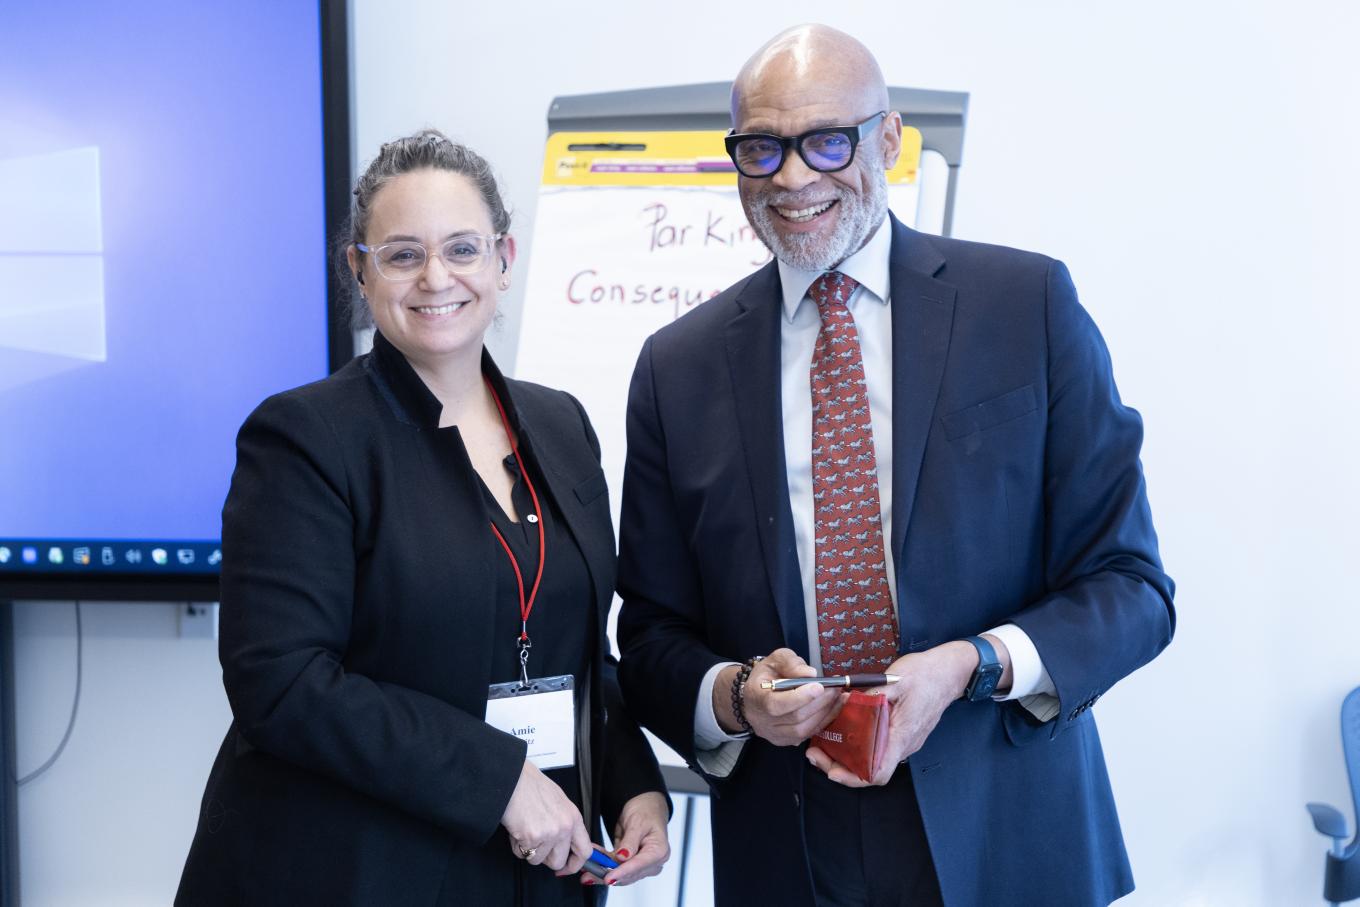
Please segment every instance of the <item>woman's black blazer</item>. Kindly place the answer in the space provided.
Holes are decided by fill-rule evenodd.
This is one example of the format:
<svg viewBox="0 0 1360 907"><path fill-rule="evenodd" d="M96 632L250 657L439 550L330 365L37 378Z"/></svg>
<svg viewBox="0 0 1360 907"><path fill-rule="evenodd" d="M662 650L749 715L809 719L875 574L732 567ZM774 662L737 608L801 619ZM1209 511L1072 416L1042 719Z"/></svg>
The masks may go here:
<svg viewBox="0 0 1360 907"><path fill-rule="evenodd" d="M328 379L269 398L248 418L238 436L238 459L224 513L219 658L234 719L212 768L177 899L179 904L432 904L451 862L467 864L462 887L476 904L478 852L497 828L524 761L526 744L483 723L493 644L486 606L460 600L460 590L493 590L500 550L487 525L480 491L455 427L438 428L440 405L401 354L379 335L372 353L357 358ZM544 481L585 559L592 581L596 645L590 661L589 827L597 837L601 817L611 824L629 797L664 787L651 748L622 708L604 630L615 581L615 545L598 442L580 403L564 392L503 378L487 356L484 365L541 467Z"/></svg>

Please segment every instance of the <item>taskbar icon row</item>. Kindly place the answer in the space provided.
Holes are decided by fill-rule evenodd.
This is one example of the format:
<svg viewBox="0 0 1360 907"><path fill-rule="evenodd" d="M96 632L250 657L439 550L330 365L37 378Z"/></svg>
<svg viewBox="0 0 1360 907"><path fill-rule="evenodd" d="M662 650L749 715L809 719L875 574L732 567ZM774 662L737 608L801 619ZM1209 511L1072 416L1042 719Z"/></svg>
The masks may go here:
<svg viewBox="0 0 1360 907"><path fill-rule="evenodd" d="M217 573L223 558L219 541L150 541L39 539L0 539L0 572L63 572L144 573L166 572L183 573Z"/></svg>

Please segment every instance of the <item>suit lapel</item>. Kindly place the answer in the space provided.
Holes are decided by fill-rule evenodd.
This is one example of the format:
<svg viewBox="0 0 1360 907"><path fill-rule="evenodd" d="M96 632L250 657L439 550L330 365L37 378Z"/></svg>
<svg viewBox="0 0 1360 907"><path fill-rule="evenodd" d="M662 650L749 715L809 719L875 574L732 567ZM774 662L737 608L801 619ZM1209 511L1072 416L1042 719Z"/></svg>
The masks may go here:
<svg viewBox="0 0 1360 907"><path fill-rule="evenodd" d="M537 463L548 493L560 511L565 527L580 549L594 590L599 628L604 628L613 594L613 572L602 569L602 565L613 564L613 533L589 532L589 520L571 482L571 471L561 460L558 452L566 449L569 443L554 435L548 428L550 420L541 418L529 403L514 396L514 390L506 381L503 385L513 400L520 435Z"/></svg>
<svg viewBox="0 0 1360 907"><path fill-rule="evenodd" d="M809 655L805 616L785 466L780 371L780 283L776 265L772 262L749 279L736 300L740 313L728 323L725 337L729 368L736 405L735 409L756 515L756 527L772 597L776 606L785 644L806 659Z"/></svg>
<svg viewBox="0 0 1360 907"><path fill-rule="evenodd" d="M552 498L558 505L566 527L584 555L585 565L591 578L597 609L598 628L604 628L613 594L613 572L600 569L602 565L612 563L615 556L612 533L590 532L584 508L568 481L567 474L552 453L559 445L546 440L535 446L534 450ZM533 429L526 427L526 432Z"/></svg>
<svg viewBox="0 0 1360 907"><path fill-rule="evenodd" d="M891 541L899 575L905 567L900 557L915 501L923 457L939 395L949 347L957 290L934 277L946 262L925 236L907 228L892 216L893 233L890 269L892 316L893 406L893 511Z"/></svg>

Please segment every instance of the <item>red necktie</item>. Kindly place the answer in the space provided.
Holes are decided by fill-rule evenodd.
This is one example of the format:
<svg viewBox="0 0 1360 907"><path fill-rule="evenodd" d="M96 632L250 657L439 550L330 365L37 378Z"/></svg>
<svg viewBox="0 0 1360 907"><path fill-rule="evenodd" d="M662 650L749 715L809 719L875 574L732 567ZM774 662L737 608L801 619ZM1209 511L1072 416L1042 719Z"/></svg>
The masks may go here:
<svg viewBox="0 0 1360 907"><path fill-rule="evenodd" d="M888 585L875 455L866 383L856 324L846 305L858 282L834 270L818 278L808 292L818 308L822 323L813 354L810 373L812 402L812 470L814 507L815 593L823 673L828 675L883 671L896 657L898 632Z"/></svg>

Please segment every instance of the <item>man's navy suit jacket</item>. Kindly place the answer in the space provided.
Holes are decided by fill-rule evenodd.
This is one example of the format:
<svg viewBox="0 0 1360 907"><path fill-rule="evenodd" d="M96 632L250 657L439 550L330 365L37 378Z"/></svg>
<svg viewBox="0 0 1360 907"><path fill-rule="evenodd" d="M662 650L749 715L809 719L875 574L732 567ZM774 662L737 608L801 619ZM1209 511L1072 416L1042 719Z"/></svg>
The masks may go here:
<svg viewBox="0 0 1360 907"><path fill-rule="evenodd" d="M893 545L901 631L899 652L917 652L1012 621L1031 637L1056 687L1061 712L1042 725L1015 702L954 703L903 771L910 770L946 905L1105 905L1134 887L1091 707L1111 685L1159 654L1174 632L1173 584L1162 569L1139 460L1142 419L1118 397L1106 348L1061 262L1031 253L923 235L892 219ZM650 338L641 352L630 391L621 530L621 680L631 713L694 764L694 708L703 674L719 660L742 660L786 645L806 657L809 645L785 470L780 391L780 278L773 262ZM716 894L719 903L812 904L801 813L804 747L778 748L758 739L748 742L732 775L711 781Z"/></svg>

